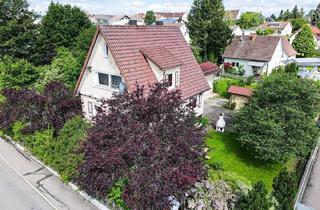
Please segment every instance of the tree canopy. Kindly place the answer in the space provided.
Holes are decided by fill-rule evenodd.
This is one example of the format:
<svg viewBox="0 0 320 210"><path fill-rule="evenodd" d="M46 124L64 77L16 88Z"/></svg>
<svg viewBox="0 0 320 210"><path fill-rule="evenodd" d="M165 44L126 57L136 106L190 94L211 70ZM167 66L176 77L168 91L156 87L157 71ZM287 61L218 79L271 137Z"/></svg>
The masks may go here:
<svg viewBox="0 0 320 210"><path fill-rule="evenodd" d="M72 47L79 34L84 30L91 27L91 23L86 14L81 9L77 7L73 7L67 4L65 5L58 3L51 2L49 6L46 14L43 18L40 28L40 37L37 44L38 48L37 59L39 64L49 64L56 53L56 49L60 47L64 47L68 48Z"/></svg>
<svg viewBox="0 0 320 210"><path fill-rule="evenodd" d="M147 25L153 25L151 24L155 23L156 19L155 13L152 11L147 11L145 16L144 23Z"/></svg>
<svg viewBox="0 0 320 210"><path fill-rule="evenodd" d="M88 131L88 137L84 145L84 161L80 169L80 177L78 182L82 188L92 195L104 198L114 185L120 180L127 179L121 196L130 209L168 209L172 204L170 199L174 198L179 201L192 186L203 178L204 170L202 163L203 152L202 148L203 140L203 133L194 125L195 121L193 111L194 103L185 106L180 92L169 92L164 84L156 84L148 88L148 92L142 87L138 87L131 93L122 95L118 94L114 95L112 99L105 101L98 111L93 128Z"/></svg>
<svg viewBox="0 0 320 210"><path fill-rule="evenodd" d="M277 72L265 78L255 91L248 104L236 115L235 119L234 126L239 135L238 139L244 147L248 149L256 158L268 161L275 161L279 162L286 161L290 158L295 155L303 157L308 154L315 141L318 130L315 125L314 119L319 111L320 91L314 82L310 80L297 78L296 73Z"/></svg>
<svg viewBox="0 0 320 210"><path fill-rule="evenodd" d="M318 26L320 29L320 3L319 3L316 9L312 12L311 19L311 24L315 26Z"/></svg>
<svg viewBox="0 0 320 210"><path fill-rule="evenodd" d="M37 28L39 27L35 24L36 18L36 14L28 9L28 4L26 0L2 0L0 3L0 58L6 55L21 59L25 59L32 62L33 60L33 54L36 49L35 42L37 39L38 34Z"/></svg>
<svg viewBox="0 0 320 210"><path fill-rule="evenodd" d="M256 27L262 24L263 23L265 18L264 17L261 13L255 12L246 12L242 14L240 18L237 22L237 25L242 29L247 29Z"/></svg>
<svg viewBox="0 0 320 210"><path fill-rule="evenodd" d="M220 61L221 56L232 37L232 32L229 28L227 24L224 20L224 6L222 0L194 0L191 10L188 16L187 28L188 28L193 47L195 52L198 52L200 57L204 60L208 59L212 61Z"/></svg>
<svg viewBox="0 0 320 210"><path fill-rule="evenodd" d="M304 25L294 40L292 44L296 51L300 53L302 57L312 56L314 54L316 46L316 43L315 43L313 34L309 25Z"/></svg>

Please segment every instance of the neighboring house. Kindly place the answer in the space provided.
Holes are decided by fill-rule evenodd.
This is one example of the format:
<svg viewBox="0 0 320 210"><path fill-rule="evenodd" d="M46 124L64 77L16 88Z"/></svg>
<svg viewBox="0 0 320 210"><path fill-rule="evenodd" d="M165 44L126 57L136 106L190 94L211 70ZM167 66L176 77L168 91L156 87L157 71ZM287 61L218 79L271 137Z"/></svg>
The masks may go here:
<svg viewBox="0 0 320 210"><path fill-rule="evenodd" d="M177 89L181 90L183 100L196 99L197 103L196 111L199 115L203 114L203 93L210 89L204 76L190 48L185 41L180 31L177 27L163 26L139 26L135 25L121 26L102 25L98 27L76 86L75 93L80 95L83 105L83 110L87 118L90 119L97 113L95 107L101 106L101 99L111 98L113 93L118 92L126 87L128 92L132 92L136 87L136 83L147 88L149 85L166 80L170 85L169 90L173 91Z"/></svg>
<svg viewBox="0 0 320 210"><path fill-rule="evenodd" d="M93 15L88 15L89 18L92 23L96 25L128 25L130 19L131 20L137 20L137 24L139 25L143 25L144 24L143 20L145 20L139 14L133 15L107 15L91 14Z"/></svg>
<svg viewBox="0 0 320 210"><path fill-rule="evenodd" d="M209 61L208 61L200 64L200 67L206 78L209 85L211 89L213 88L213 84L214 78L220 74L222 70L218 65L213 63Z"/></svg>
<svg viewBox="0 0 320 210"><path fill-rule="evenodd" d="M230 94L229 103L230 106L235 106L233 107L237 110L241 108L247 103L248 103L250 96L251 98L252 93L251 89L246 88L242 87L234 86L230 86L229 90L228 88L228 93Z"/></svg>
<svg viewBox="0 0 320 210"><path fill-rule="evenodd" d="M224 60L225 65L231 64L235 68L243 66L244 70L245 70L244 75L245 77L254 76L258 77L263 74L270 74L274 68L284 64L288 60L296 57L297 53L286 38L279 36L265 36L251 35L249 36L235 36L231 42L227 47L223 55L222 56Z"/></svg>
<svg viewBox="0 0 320 210"><path fill-rule="evenodd" d="M234 21L238 20L238 18L239 20L241 15L240 10L236 9L234 10L225 10L224 18L227 19Z"/></svg>
<svg viewBox="0 0 320 210"><path fill-rule="evenodd" d="M315 43L316 41L317 47L315 48L320 49L320 30L319 28L315 26L311 26L311 29L313 33L314 37L314 38Z"/></svg>
<svg viewBox="0 0 320 210"><path fill-rule="evenodd" d="M292 24L289 22L266 22L259 26L259 28L262 30L271 29L274 31L274 35L289 36L292 34L292 29L293 31Z"/></svg>
<svg viewBox="0 0 320 210"><path fill-rule="evenodd" d="M242 29L238 26L237 25L234 25L229 27L232 31L232 33L234 36L249 35L256 34L256 30L255 28L249 29Z"/></svg>

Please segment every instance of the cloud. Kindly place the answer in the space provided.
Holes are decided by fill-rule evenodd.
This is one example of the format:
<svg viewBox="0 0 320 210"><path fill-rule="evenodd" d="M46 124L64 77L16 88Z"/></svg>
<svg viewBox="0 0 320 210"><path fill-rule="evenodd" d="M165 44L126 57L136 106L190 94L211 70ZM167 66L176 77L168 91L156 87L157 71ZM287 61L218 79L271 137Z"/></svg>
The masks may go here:
<svg viewBox="0 0 320 210"><path fill-rule="evenodd" d="M52 0L55 2L59 2L65 4L69 4L78 6L84 10L90 13L109 14L129 14L141 12L145 12L147 10L151 10L165 12L178 12L182 11L187 12L189 11L192 4L193 0ZM318 3L314 0L272 0L274 1L266 0L224 0L225 7L228 9L240 9L242 12L247 11L256 11L261 12L265 15L270 15L273 13L278 14L281 9L292 9L296 5L304 8L306 12L316 7ZM51 0L28 0L32 9L43 14L44 14Z"/></svg>

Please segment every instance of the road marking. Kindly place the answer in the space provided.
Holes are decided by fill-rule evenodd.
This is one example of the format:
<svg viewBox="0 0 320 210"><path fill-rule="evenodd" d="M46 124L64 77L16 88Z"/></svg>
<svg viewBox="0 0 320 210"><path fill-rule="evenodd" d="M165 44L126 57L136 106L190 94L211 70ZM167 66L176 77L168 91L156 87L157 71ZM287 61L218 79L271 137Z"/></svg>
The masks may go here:
<svg viewBox="0 0 320 210"><path fill-rule="evenodd" d="M45 197L38 189L34 186L21 174L5 159L2 155L0 155L0 159L4 161L18 176L24 180L27 184L31 186L31 188L39 194L52 208L53 206L53 209L58 210L58 208L54 206L54 204Z"/></svg>

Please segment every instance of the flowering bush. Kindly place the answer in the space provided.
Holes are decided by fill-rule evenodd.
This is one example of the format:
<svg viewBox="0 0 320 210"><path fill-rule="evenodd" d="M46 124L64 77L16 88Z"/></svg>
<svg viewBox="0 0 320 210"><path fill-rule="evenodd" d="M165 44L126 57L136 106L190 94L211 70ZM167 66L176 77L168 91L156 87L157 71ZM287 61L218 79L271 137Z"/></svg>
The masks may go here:
<svg viewBox="0 0 320 210"><path fill-rule="evenodd" d="M233 191L227 183L222 180L214 182L211 182L207 180L206 181L198 182L194 185L194 188L190 192L191 196L187 200L187 209L206 210L212 209L217 210L224 210L233 209L234 206L237 199L237 195L233 193Z"/></svg>

